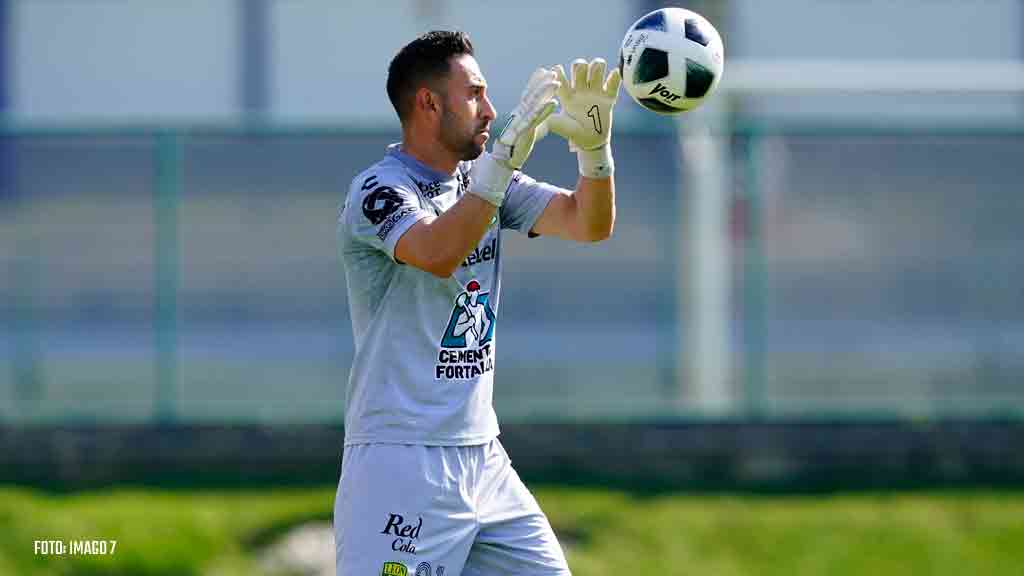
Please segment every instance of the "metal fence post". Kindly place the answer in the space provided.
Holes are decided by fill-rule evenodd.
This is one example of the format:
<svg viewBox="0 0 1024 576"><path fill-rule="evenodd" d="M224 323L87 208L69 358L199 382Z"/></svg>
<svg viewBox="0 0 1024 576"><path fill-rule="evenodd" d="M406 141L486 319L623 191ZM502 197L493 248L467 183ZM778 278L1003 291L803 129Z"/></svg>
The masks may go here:
<svg viewBox="0 0 1024 576"><path fill-rule="evenodd" d="M730 250L726 216L731 167L729 141L731 133L727 103L707 102L700 115L676 121L682 157L679 167L683 188L680 206L680 261L677 266L679 298L677 307L683 330L678 346L681 366L680 389L685 405L707 416L728 416L736 411L736 395L733 390L729 341L730 306L729 297Z"/></svg>
<svg viewBox="0 0 1024 576"><path fill-rule="evenodd" d="M755 418L763 416L766 411L765 402L765 259L762 239L761 168L761 156L762 136L755 130L751 130L747 139L744 186L745 208L743 247L743 376L745 403L748 417Z"/></svg>
<svg viewBox="0 0 1024 576"><path fill-rule="evenodd" d="M265 119L269 108L270 78L270 46L271 8L267 0L238 0L237 8L239 23L239 59L238 63L239 77L239 106L247 121L260 121Z"/></svg>
<svg viewBox="0 0 1024 576"><path fill-rule="evenodd" d="M169 422L178 419L177 406L180 395L178 363L178 316L177 295L179 283L179 256L178 213L183 171L182 160L182 135L177 132L161 132L156 135L156 163L153 206L154 252L154 315L155 383L154 414L156 421Z"/></svg>

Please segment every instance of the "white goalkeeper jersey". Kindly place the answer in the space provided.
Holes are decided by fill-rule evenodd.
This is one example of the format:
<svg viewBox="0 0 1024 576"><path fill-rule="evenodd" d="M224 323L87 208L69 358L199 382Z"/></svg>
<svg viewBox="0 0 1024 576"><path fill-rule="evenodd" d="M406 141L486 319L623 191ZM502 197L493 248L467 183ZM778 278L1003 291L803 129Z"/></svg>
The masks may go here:
<svg viewBox="0 0 1024 576"><path fill-rule="evenodd" d="M354 178L339 216L338 241L346 274L355 352L346 392L345 445L375 442L435 445L479 445L497 437L499 429L492 404L501 263L501 230L512 229L527 233L558 189L516 171L500 211L476 248L449 278L443 279L395 260L395 243L417 220L449 210L468 187L471 162L461 162L453 174L440 173L404 153L397 143L388 147L385 158Z"/></svg>

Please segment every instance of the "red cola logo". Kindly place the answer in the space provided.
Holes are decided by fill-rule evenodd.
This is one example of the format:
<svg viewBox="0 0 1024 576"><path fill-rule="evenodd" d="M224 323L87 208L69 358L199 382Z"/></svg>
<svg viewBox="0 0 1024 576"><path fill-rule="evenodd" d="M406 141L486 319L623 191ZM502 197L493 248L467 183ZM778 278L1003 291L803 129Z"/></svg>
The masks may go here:
<svg viewBox="0 0 1024 576"><path fill-rule="evenodd" d="M385 527L381 534L397 536L392 543L392 550L416 555L416 548L413 542L418 539L423 522L422 517L418 517L417 524L407 523L402 515L390 513Z"/></svg>

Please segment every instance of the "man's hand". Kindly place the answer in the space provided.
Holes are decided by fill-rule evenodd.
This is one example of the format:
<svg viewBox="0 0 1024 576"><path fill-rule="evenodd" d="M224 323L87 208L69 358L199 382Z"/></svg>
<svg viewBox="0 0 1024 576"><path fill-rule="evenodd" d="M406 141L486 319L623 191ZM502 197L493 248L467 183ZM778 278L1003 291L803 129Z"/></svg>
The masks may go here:
<svg viewBox="0 0 1024 576"><path fill-rule="evenodd" d="M582 59L575 60L572 64L573 82L569 82L561 65L556 66L554 70L560 84L557 94L563 109L547 121L550 130L568 140L572 149L593 150L606 146L610 141L612 122L612 109L617 99L621 78L617 67L605 79L606 63L602 58L597 58L588 63Z"/></svg>
<svg viewBox="0 0 1024 576"><path fill-rule="evenodd" d="M603 59L597 58L588 63L581 58L572 62L572 83L568 80L560 64L553 69L560 84L557 94L562 106L561 110L547 120L546 127L569 141L570 149L578 152L580 172L583 176L594 178L604 178L612 175L614 167L610 147L613 108L618 96L621 77L617 68L605 77L607 63Z"/></svg>
<svg viewBox="0 0 1024 576"><path fill-rule="evenodd" d="M520 102L507 119L492 148L492 154L499 159L504 159L511 168L520 169L529 156L538 137L538 126L548 118L556 109L558 103L553 99L560 86L555 71L539 67L532 75L522 95Z"/></svg>
<svg viewBox="0 0 1024 576"><path fill-rule="evenodd" d="M557 102L553 99L559 86L555 71L539 68L533 73L522 95L520 102L508 117L493 146L491 153L486 153L475 162L470 175L473 182L469 191L497 206L501 205L513 171L522 167L532 151L535 141L544 135L537 128L556 110Z"/></svg>

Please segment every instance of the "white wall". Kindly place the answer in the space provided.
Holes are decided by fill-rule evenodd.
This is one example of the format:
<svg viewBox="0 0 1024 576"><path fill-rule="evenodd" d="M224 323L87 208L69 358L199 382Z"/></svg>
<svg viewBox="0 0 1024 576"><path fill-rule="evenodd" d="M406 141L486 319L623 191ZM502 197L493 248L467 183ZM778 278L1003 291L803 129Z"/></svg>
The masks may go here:
<svg viewBox="0 0 1024 576"><path fill-rule="evenodd" d="M727 57L758 59L853 59L866 60L1021 59L1024 46L1021 29L1024 24L1024 2L1017 0L787 0L783 3L760 0L732 0L732 20L727 41ZM788 116L877 119L887 117L942 119L994 119L1020 115L1024 106L1024 94L974 96L843 96L765 97L749 101L745 111L758 116Z"/></svg>
<svg viewBox="0 0 1024 576"><path fill-rule="evenodd" d="M499 111L510 111L534 66L569 62L572 58L601 56L614 64L624 30L645 11L645 3L584 0L495 2L478 0L271 0L269 62L271 118L290 123L340 122L382 126L398 126L385 92L386 66L395 52L416 35L432 28L461 28L470 33ZM238 0L12 0L13 41L11 95L15 119L59 121L96 120L234 120L239 113ZM718 24L727 44L726 75L730 58L853 58L864 59L1021 58L1024 2L1012 0L732 0L730 22ZM757 116L789 116L873 118L896 116L1000 118L1022 114L1024 97L1012 95L976 97L776 97L747 100L745 110ZM616 112L619 125L662 122L622 96Z"/></svg>
<svg viewBox="0 0 1024 576"><path fill-rule="evenodd" d="M427 2L411 0L380 2L339 2L328 0L276 1L272 14L274 45L272 49L273 107L278 118L289 121L311 121L321 119L352 119L368 123L398 123L385 91L387 64L402 46L423 32L433 29L462 29L470 35L495 105L500 112L512 110L526 81L535 67L568 62L577 57L603 57L611 63L617 61L618 48L627 26L637 17L625 2L596 3L588 0L559 1L557 11L551 2L526 1L522 2ZM594 18L579 20L565 17L569 14L592 14Z"/></svg>
<svg viewBox="0 0 1024 576"><path fill-rule="evenodd" d="M123 1L119 0L15 0L12 5L13 51L11 98L16 117L23 120L52 121L211 119L231 118L236 112L237 21L234 0Z"/></svg>

